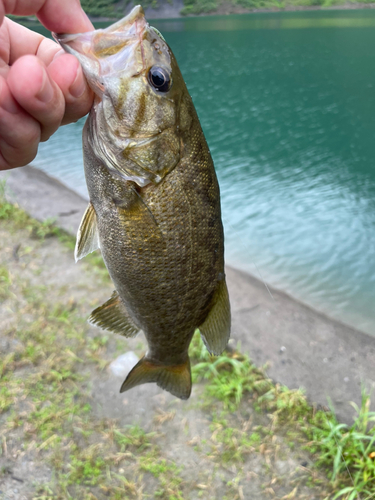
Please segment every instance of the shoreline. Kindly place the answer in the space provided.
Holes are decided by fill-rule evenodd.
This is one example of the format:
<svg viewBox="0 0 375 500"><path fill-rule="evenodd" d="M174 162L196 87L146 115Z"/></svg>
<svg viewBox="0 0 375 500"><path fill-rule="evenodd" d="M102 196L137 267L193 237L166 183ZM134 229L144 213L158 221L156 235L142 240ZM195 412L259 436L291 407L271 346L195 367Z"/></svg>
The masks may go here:
<svg viewBox="0 0 375 500"><path fill-rule="evenodd" d="M345 434L335 442L329 430L339 424L330 412L315 411L301 392L275 386L266 374L233 347L217 358L210 358L199 336L195 335L189 351L195 377L191 397L185 402L152 384L141 385L122 395L119 391L126 374L147 349L144 334L132 339L107 333L85 322L89 312L111 296L113 287L97 253L76 265L72 256L73 238L47 223L43 224L31 218L19 206L8 204L1 193L0 242L2 261L0 268L0 353L2 373L7 391L2 391L0 420L5 424L0 455L0 494L7 498L67 498L130 498L153 497L157 488L163 498L196 499L247 498L263 500L267 492L278 498L297 497L304 500L330 497L351 483L345 468L333 486L324 467L319 466L325 453L327 438L333 451L328 467L332 469L337 447L345 440L345 452L359 446L351 439L348 447ZM350 470L360 462L361 471L366 474L369 463L357 452L346 465ZM312 432L324 433L320 440L311 443ZM53 189L56 185L44 176L44 186ZM349 433L362 423L348 427ZM43 179L36 173L43 191ZM60 190L61 197L71 195Z"/></svg>
<svg viewBox="0 0 375 500"><path fill-rule="evenodd" d="M287 5L282 8L274 6L270 8L247 8L224 1L216 10L208 12L191 14L180 14L184 6L183 0L172 0L171 3L165 3L156 8L153 8L149 6L144 8L146 19L163 20L213 16L222 16L246 14L269 13L297 12L312 11L329 11L368 10L375 9L375 3L349 2L329 6L313 5ZM94 23L109 23L118 21L122 17L127 15L135 4L129 4L122 13L115 17L99 16L88 15L89 19ZM34 25L40 25L34 16L29 17L25 16L11 16L11 19L32 29Z"/></svg>
<svg viewBox="0 0 375 500"><path fill-rule="evenodd" d="M320 5L312 5L308 6L298 5L287 5L281 8L275 6L270 8L247 8L225 1L214 11L196 14L190 14L184 15L180 13L184 5L183 0L172 0L172 2L164 4L157 8L145 7L145 15L147 19L159 19L157 20L212 16L236 15L241 14L290 12L313 11L362 10L375 8L375 3L360 3L346 2L342 4L325 7ZM119 18L100 17L88 16L93 23L98 22L109 22L117 20ZM124 10L123 16L129 13L133 5L132 4Z"/></svg>
<svg viewBox="0 0 375 500"><path fill-rule="evenodd" d="M268 363L267 373L274 380L291 388L304 387L309 400L327 407L327 398L331 399L339 419L350 424L354 413L349 401L360 404L362 382L368 390L375 388L373 369L375 365L375 338L329 317L300 302L282 291L270 287L272 298L263 283L254 276L227 266L226 271L232 311L232 346L240 345L240 349L248 355L258 367ZM55 224L74 236L88 202L57 180L30 165L9 171L0 172L0 180L6 180L9 192L8 196L37 220L56 219Z"/></svg>

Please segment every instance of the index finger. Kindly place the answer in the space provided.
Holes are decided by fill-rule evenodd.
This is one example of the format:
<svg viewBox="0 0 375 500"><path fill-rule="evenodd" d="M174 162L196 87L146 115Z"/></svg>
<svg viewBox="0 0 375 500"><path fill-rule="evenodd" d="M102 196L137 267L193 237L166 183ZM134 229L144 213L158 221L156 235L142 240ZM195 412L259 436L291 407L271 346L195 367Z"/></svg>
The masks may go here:
<svg viewBox="0 0 375 500"><path fill-rule="evenodd" d="M92 30L93 26L87 16L82 9L79 0L0 0L0 23L4 14L22 15L24 16L36 14L41 23L49 30L58 33L78 33Z"/></svg>
<svg viewBox="0 0 375 500"><path fill-rule="evenodd" d="M9 51L7 63L12 66L16 60L25 55L36 55L48 66L60 48L54 41L44 37L44 36L25 27L7 18L3 22L3 27L7 29L9 40Z"/></svg>

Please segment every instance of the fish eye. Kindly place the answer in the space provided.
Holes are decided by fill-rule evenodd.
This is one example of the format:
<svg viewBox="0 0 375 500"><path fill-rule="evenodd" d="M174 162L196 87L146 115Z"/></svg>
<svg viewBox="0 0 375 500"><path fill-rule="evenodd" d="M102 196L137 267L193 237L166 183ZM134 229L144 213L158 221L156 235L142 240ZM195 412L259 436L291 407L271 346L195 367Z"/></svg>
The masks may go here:
<svg viewBox="0 0 375 500"><path fill-rule="evenodd" d="M163 68L157 66L153 66L149 71L148 77L149 83L153 86L155 90L165 93L168 92L171 87L171 79L169 73Z"/></svg>

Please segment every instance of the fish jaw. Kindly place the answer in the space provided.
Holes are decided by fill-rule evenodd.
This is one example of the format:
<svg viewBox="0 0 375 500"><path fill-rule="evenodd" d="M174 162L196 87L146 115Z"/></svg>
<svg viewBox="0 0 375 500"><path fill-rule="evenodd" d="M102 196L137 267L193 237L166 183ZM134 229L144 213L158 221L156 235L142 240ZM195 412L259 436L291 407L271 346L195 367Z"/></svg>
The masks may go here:
<svg viewBox="0 0 375 500"><path fill-rule="evenodd" d="M115 177L133 181L142 188L150 183L158 183L176 166L180 159L180 114L178 109L182 93L186 91L182 76L167 44L159 32L146 22L142 8L138 6L133 9L128 16L108 28L80 34L55 35L55 38L67 52L76 56L80 62L89 84L97 95L89 119L88 133L90 146L96 156ZM155 67L169 75L168 90L162 92L150 83L150 70Z"/></svg>
<svg viewBox="0 0 375 500"><path fill-rule="evenodd" d="M141 6L135 6L127 16L107 28L84 33L72 34L53 34L54 38L66 52L75 56L79 61L90 86L95 93L101 98L109 79L121 74L121 78L139 75L145 68L144 50L142 41L148 24L144 16L144 12Z"/></svg>

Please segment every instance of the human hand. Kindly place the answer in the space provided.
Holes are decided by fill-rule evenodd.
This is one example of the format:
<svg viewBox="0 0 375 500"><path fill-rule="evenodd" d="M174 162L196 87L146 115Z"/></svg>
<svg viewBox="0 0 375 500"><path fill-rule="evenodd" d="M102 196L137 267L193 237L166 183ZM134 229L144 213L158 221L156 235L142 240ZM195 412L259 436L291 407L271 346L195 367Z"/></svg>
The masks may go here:
<svg viewBox="0 0 375 500"><path fill-rule="evenodd" d="M36 14L41 23L48 29L57 33L78 33L92 30L93 26L81 8L79 0L0 0L0 170L26 165L35 158L39 143L48 139L61 125L76 121L87 113L92 105L93 95L86 82L80 64L74 56L62 53L61 48L54 42L4 17L5 14L26 15Z"/></svg>

